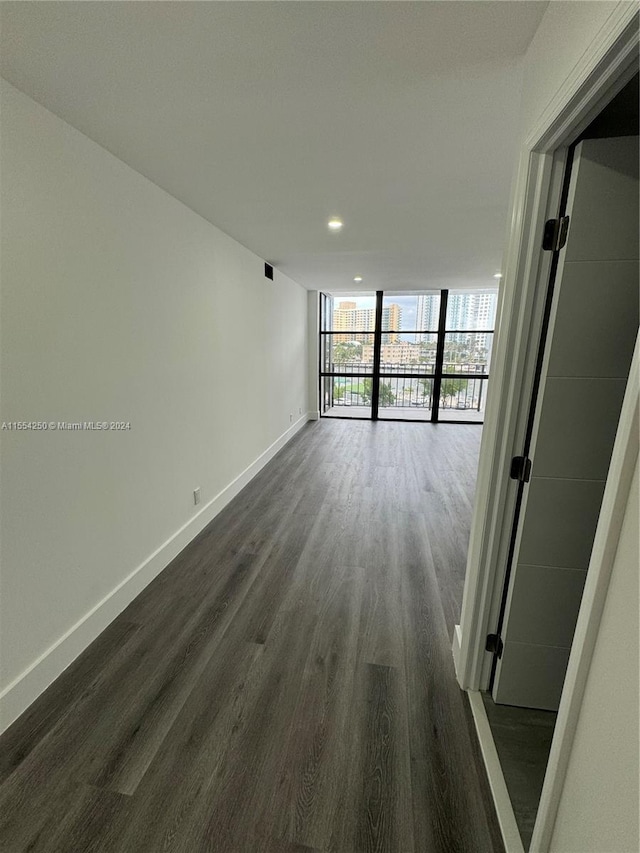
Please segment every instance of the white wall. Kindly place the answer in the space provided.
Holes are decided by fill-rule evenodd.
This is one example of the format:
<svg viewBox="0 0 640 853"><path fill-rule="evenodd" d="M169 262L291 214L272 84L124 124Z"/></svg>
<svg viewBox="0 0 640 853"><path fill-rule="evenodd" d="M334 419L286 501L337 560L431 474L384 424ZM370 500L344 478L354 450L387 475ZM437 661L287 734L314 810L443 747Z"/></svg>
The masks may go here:
<svg viewBox="0 0 640 853"><path fill-rule="evenodd" d="M609 587L573 744L550 847L551 853L633 853L640 849L639 818L640 791L638 770L640 763L639 738L640 717L639 712L640 681L639 676L639 594L638 567L640 559L639 504L639 470L637 462Z"/></svg>
<svg viewBox="0 0 640 853"><path fill-rule="evenodd" d="M598 33L618 5L632 5L614 0L551 0L525 56L523 75L522 111L521 115L523 138L531 131L556 93L597 37Z"/></svg>
<svg viewBox="0 0 640 853"><path fill-rule="evenodd" d="M220 508L307 417L307 292L276 271L274 283L264 278L263 261L57 117L2 81L2 421L129 421L132 429L120 432L2 431L2 534L0 683L4 726L32 700ZM198 517L191 492L200 486L204 511ZM224 491L253 464L244 477Z"/></svg>

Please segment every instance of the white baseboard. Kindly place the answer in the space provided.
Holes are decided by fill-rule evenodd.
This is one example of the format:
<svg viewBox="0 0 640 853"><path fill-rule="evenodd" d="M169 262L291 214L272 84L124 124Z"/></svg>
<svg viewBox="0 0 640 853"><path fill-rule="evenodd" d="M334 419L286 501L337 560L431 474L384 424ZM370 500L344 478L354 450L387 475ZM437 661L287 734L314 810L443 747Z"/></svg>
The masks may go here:
<svg viewBox="0 0 640 853"><path fill-rule="evenodd" d="M460 682L459 675L459 664L461 648L462 634L460 624L455 624L454 629L452 647L452 651L454 663L454 668L456 677Z"/></svg>
<svg viewBox="0 0 640 853"><path fill-rule="evenodd" d="M305 413L251 464L148 557L0 693L0 734L28 708L39 696L135 598L244 487L308 421L309 417Z"/></svg>
<svg viewBox="0 0 640 853"><path fill-rule="evenodd" d="M309 411L307 414L307 419L310 421L319 420L320 416L320 412L318 411Z"/></svg>
<svg viewBox="0 0 640 853"><path fill-rule="evenodd" d="M510 799L493 737L482 698L478 691L467 691L490 787L506 853L525 853Z"/></svg>

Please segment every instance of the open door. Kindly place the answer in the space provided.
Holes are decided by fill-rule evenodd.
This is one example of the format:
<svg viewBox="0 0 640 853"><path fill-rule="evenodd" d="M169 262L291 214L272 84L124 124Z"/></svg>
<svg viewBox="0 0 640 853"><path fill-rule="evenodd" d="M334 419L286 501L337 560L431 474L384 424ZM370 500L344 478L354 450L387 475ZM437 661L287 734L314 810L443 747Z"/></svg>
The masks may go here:
<svg viewBox="0 0 640 853"><path fill-rule="evenodd" d="M557 711L561 693L638 327L639 305L638 136L585 140L576 146L567 201L569 228L567 244L559 256L536 401L532 402L530 447L521 468L522 500L514 525L511 563L497 648L492 691L494 702Z"/></svg>

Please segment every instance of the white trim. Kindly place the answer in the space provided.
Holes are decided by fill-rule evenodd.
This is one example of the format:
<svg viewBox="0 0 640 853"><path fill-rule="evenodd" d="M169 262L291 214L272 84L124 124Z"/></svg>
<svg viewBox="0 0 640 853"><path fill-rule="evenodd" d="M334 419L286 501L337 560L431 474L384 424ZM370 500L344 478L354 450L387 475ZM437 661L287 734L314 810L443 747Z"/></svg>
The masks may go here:
<svg viewBox="0 0 640 853"><path fill-rule="evenodd" d="M315 421L320 419L320 412L316 410L317 411L309 411L307 414L307 419L310 421Z"/></svg>
<svg viewBox="0 0 640 853"><path fill-rule="evenodd" d="M546 853L549 848L592 658L604 607L632 480L639 452L640 410L640 333L637 340L614 446L579 614L570 655L539 807L529 853Z"/></svg>
<svg viewBox="0 0 640 853"><path fill-rule="evenodd" d="M506 853L524 853L524 848L517 825L511 801L508 792L498 754L488 720L485 707L480 693L476 691L468 691L468 695L472 713L490 787Z"/></svg>
<svg viewBox="0 0 640 853"><path fill-rule="evenodd" d="M454 631L452 649L454 667L457 677L460 659L461 637L461 628L459 624L454 625Z"/></svg>
<svg viewBox="0 0 640 853"><path fill-rule="evenodd" d="M4 731L76 658L192 540L308 422L308 412L289 428L244 470L135 569L0 693L0 732Z"/></svg>
<svg viewBox="0 0 640 853"><path fill-rule="evenodd" d="M560 188L553 155L532 154L521 158L515 195L522 197L522 205L515 207L510 246L505 265L505 299L496 335L489 392L486 408L467 565L461 622L462 629L459 682L463 689L477 690L487 688L489 655L484 652L484 637L494 629L504 574L505 554L508 538L504 520L512 518L516 490L508 475L510 459L520 451L526 422L520 411L520 402L531 384L534 366L528 357L529 342L541 320L542 307L536 285L548 276L549 258L540 251L544 223L553 200L549 197L552 186L559 199Z"/></svg>
<svg viewBox="0 0 640 853"><path fill-rule="evenodd" d="M578 135L601 110L604 105L635 75L633 60L637 59L638 49L638 5L634 2L618 2L604 25L550 102L525 141L525 149L532 150L551 151L568 141L568 134Z"/></svg>

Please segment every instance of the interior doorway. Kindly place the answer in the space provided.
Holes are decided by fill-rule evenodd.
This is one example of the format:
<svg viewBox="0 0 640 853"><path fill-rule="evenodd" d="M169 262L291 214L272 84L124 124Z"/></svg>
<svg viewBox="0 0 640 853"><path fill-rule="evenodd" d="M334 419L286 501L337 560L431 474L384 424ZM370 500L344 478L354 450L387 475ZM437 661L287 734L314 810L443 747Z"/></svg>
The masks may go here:
<svg viewBox="0 0 640 853"><path fill-rule="evenodd" d="M320 346L319 383L321 417L327 417L482 424L484 417L497 303L497 286L472 290L436 290L416 292L380 291L370 293L320 294Z"/></svg>
<svg viewBox="0 0 640 853"><path fill-rule="evenodd" d="M638 78L637 74L569 146L558 222L568 231L566 246L556 238L538 342L532 391L527 406L523 454L515 458L512 473L518 490L513 517L498 619L490 650L493 655L489 688L483 699L525 851L529 849L551 747L553 734L619 419L637 337L639 316L638 127Z"/></svg>

